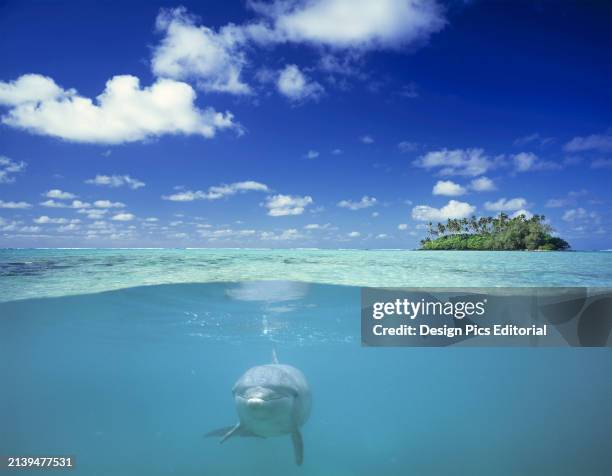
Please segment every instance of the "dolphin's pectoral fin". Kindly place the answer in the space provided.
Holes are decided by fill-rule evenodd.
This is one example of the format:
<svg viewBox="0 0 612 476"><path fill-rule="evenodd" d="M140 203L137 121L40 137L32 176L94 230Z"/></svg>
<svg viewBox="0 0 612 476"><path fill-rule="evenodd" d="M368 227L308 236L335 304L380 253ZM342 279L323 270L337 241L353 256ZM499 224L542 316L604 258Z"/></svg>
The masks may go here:
<svg viewBox="0 0 612 476"><path fill-rule="evenodd" d="M206 434L205 437L213 437L218 436L222 437L220 443L224 442L231 437L235 436L248 437L262 437L258 435L243 427L239 423L233 426L220 428L212 431Z"/></svg>
<svg viewBox="0 0 612 476"><path fill-rule="evenodd" d="M224 427L208 432L204 437L213 437L218 436L222 437L219 443L222 443L229 438L235 434L240 430L240 423L236 424L236 425L228 427Z"/></svg>
<svg viewBox="0 0 612 476"><path fill-rule="evenodd" d="M303 441L302 436L298 428L291 435L292 440L294 448L295 457L296 465L301 466L303 462Z"/></svg>

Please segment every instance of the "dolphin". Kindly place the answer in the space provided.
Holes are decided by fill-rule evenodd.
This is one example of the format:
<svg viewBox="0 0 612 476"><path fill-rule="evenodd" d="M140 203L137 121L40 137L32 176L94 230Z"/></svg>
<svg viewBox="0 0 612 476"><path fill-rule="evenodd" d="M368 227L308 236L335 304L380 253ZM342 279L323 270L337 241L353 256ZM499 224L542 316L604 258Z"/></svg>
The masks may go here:
<svg viewBox="0 0 612 476"><path fill-rule="evenodd" d="M232 390L239 422L233 426L221 428L210 432L205 436L221 436L221 443L232 437L237 436L247 437L251 436L265 438L286 435L290 435L293 443L296 464L301 465L303 461L303 441L300 428L308 419L311 408L311 393L305 377L301 371L290 365L279 364L276 354L273 350L272 364L253 367L246 371L238 380Z"/></svg>

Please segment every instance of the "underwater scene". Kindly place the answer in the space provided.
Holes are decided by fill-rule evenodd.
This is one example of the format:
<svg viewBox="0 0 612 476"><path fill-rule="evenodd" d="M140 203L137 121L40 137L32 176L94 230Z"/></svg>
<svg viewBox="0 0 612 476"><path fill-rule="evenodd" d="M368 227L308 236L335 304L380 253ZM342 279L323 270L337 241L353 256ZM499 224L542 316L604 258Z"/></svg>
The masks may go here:
<svg viewBox="0 0 612 476"><path fill-rule="evenodd" d="M602 475L611 473L612 426L612 363L610 349L544 348L362 348L360 336L360 286L612 286L612 253L438 253L399 251L251 250L1 250L0 255L0 452L4 455L49 455L73 457L74 469L68 474L91 475L407 475L467 474L472 475ZM311 409L296 416L302 441L296 444L291 431L261 439L239 428L220 445L220 437L232 431L242 406L231 390L250 367L268 365L297 368L307 380ZM288 398L304 398L304 390L284 381L269 400L279 405ZM244 393L245 405L268 405L268 396ZM303 445L303 460L297 464L296 447ZM39 474L34 470L20 470L18 474Z"/></svg>

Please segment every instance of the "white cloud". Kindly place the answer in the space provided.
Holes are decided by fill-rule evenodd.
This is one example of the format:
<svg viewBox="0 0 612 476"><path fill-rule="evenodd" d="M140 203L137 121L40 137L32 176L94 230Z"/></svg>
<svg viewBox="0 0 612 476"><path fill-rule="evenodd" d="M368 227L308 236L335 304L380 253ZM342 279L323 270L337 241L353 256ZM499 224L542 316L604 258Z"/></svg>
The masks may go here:
<svg viewBox="0 0 612 476"><path fill-rule="evenodd" d="M129 213L118 213L112 217L112 220L117 221L130 221L134 219L135 217L133 214Z"/></svg>
<svg viewBox="0 0 612 476"><path fill-rule="evenodd" d="M457 149L453 150L443 149L436 151L431 151L423 155L413 162L413 165L429 170L434 169L438 169L440 175L477 176L485 173L495 166L495 161L483 153L483 149Z"/></svg>
<svg viewBox="0 0 612 476"><path fill-rule="evenodd" d="M295 64L290 64L280 71L276 84L278 91L292 101L301 101L309 99L318 99L324 91L323 87L315 81L310 80Z"/></svg>
<svg viewBox="0 0 612 476"><path fill-rule="evenodd" d="M23 76L10 83L0 82L0 103L10 108L2 118L4 124L39 134L56 137L75 142L102 143L114 144L142 140L167 134L201 135L208 138L213 137L218 130L237 127L231 113L220 114L211 108L201 110L195 106L196 95L192 87L187 84L169 79L158 79L151 87L141 88L138 78L130 75L115 76L106 83L105 90L94 100L79 95L74 89L65 90L56 85L52 78L36 75L25 75L31 79L36 76L39 84L37 89L31 88L29 84L24 85Z"/></svg>
<svg viewBox="0 0 612 476"><path fill-rule="evenodd" d="M408 224L402 223L403 224L398 224L398 227L397 225L398 230L404 231L408 229Z"/></svg>
<svg viewBox="0 0 612 476"><path fill-rule="evenodd" d="M146 219L145 217L145 222L150 223L154 223L159 221L160 220L156 217L147 217Z"/></svg>
<svg viewBox="0 0 612 476"><path fill-rule="evenodd" d="M569 193L565 197L561 198L552 198L547 201L545 205L548 208L558 208L570 206L576 204L578 198L588 194L588 191L584 189L580 190L567 192Z"/></svg>
<svg viewBox="0 0 612 476"><path fill-rule="evenodd" d="M51 189L44 194L45 197L50 198L65 200L73 199L76 198L76 195L72 193L67 192L57 189Z"/></svg>
<svg viewBox="0 0 612 476"><path fill-rule="evenodd" d="M454 200L450 200L447 204L440 209L424 205L415 206L412 211L412 218L421 221L443 221L449 219L464 218L469 216L475 212L476 208L468 203Z"/></svg>
<svg viewBox="0 0 612 476"><path fill-rule="evenodd" d="M29 102L40 102L51 101L65 93L62 89L49 78L38 74L26 74L21 76L16 80L12 82L0 82L0 103L9 106L18 106L21 104Z"/></svg>
<svg viewBox="0 0 612 476"><path fill-rule="evenodd" d="M603 134L594 134L586 136L579 136L575 137L564 145L563 149L567 152L582 152L587 151L612 152L612 132L607 132Z"/></svg>
<svg viewBox="0 0 612 476"><path fill-rule="evenodd" d="M24 171L27 165L24 161L16 162L5 156L0 156L0 184L7 183L12 183L16 180L13 174L18 173Z"/></svg>
<svg viewBox="0 0 612 476"><path fill-rule="evenodd" d="M70 203L66 202L59 202L53 199L50 199L40 203L41 206L49 208L72 208L77 209L86 208L90 208L91 204L87 202L83 202L79 200L74 200Z"/></svg>
<svg viewBox="0 0 612 476"><path fill-rule="evenodd" d="M93 203L94 207L99 208L124 208L125 204L121 202L112 202L108 200L98 200Z"/></svg>
<svg viewBox="0 0 612 476"><path fill-rule="evenodd" d="M268 209L268 215L273 217L293 215L301 215L304 211L306 207L313 203L311 196L295 196L278 194L270 197L269 196L264 206Z"/></svg>
<svg viewBox="0 0 612 476"><path fill-rule="evenodd" d="M489 211L514 211L523 209L527 207L527 200L520 197L509 199L501 198L494 202L485 202L485 209Z"/></svg>
<svg viewBox="0 0 612 476"><path fill-rule="evenodd" d="M244 181L233 183L228 185L212 186L206 192L198 190L196 191L181 191L171 195L165 195L161 197L165 200L184 202L198 200L214 200L240 193L252 191L258 191L265 192L269 191L268 185L254 181Z"/></svg>
<svg viewBox="0 0 612 476"><path fill-rule="evenodd" d="M595 224L599 224L601 220L598 214L592 211L590 212L581 207L578 208L566 210L562 216L563 221L572 222L589 220Z"/></svg>
<svg viewBox="0 0 612 476"><path fill-rule="evenodd" d="M42 229L38 226L24 226L20 228L19 231L25 233L36 233L40 231Z"/></svg>
<svg viewBox="0 0 612 476"><path fill-rule="evenodd" d="M377 204L377 200L375 197L363 196L358 202L347 200L343 200L337 203L337 207L345 208L349 209L353 211L371 207Z"/></svg>
<svg viewBox="0 0 612 476"><path fill-rule="evenodd" d="M386 234L379 234L374 238L379 239L386 239L390 237Z"/></svg>
<svg viewBox="0 0 612 476"><path fill-rule="evenodd" d="M72 224L65 225L58 227L58 232L76 231L76 230L80 229L80 226L76 224L70 223Z"/></svg>
<svg viewBox="0 0 612 476"><path fill-rule="evenodd" d="M83 208L85 209L81 209L77 210L77 213L86 215L87 217L88 218L94 220L98 220L104 217L108 212L108 210L102 209L91 209Z"/></svg>
<svg viewBox="0 0 612 476"><path fill-rule="evenodd" d="M30 208L32 205L26 202L22 201L18 202L10 201L6 201L0 200L0 208L7 209L23 209Z"/></svg>
<svg viewBox="0 0 612 476"><path fill-rule="evenodd" d="M86 180L85 183L90 184L101 186L106 186L114 188L124 186L126 186L134 190L145 186L145 183L137 179L133 178L128 175L96 175L95 178Z"/></svg>
<svg viewBox="0 0 612 476"><path fill-rule="evenodd" d="M304 226L304 229L309 230L320 230L327 229L332 225L329 223L327 223L322 225L320 224L308 224Z"/></svg>
<svg viewBox="0 0 612 476"><path fill-rule="evenodd" d="M435 195L452 196L459 196L464 194L467 192L466 188L454 182L450 181L439 181L434 185L432 193Z"/></svg>
<svg viewBox="0 0 612 476"><path fill-rule="evenodd" d="M304 158L310 159L314 159L318 157L320 155L318 151L313 150L309 150L305 155Z"/></svg>
<svg viewBox="0 0 612 476"><path fill-rule="evenodd" d="M348 233L348 237L352 238L356 238L361 236L361 233L357 231L350 231L352 232Z"/></svg>
<svg viewBox="0 0 612 476"><path fill-rule="evenodd" d="M297 229L288 229L281 232L282 233L268 232L261 232L260 237L263 240L268 240L283 241L299 239L304 237L304 235L300 233Z"/></svg>
<svg viewBox="0 0 612 476"><path fill-rule="evenodd" d="M56 218L51 218L51 217L44 215L37 218L33 218L33 222L37 224L76 224L81 223L79 219Z"/></svg>
<svg viewBox="0 0 612 476"><path fill-rule="evenodd" d="M430 35L441 30L446 24L442 10L434 0L312 0L290 2L278 1L268 4L257 2L250 5L258 12L268 16L273 26L258 30L258 39L263 42L296 42L324 46L334 49L374 50L379 49L396 49L426 42Z"/></svg>
<svg viewBox="0 0 612 476"><path fill-rule="evenodd" d="M203 229L199 229L198 232L202 237L206 238L210 241L215 241L220 239L224 240L252 236L256 234L255 230L248 229L236 230L228 228L223 228L215 230Z"/></svg>
<svg viewBox="0 0 612 476"><path fill-rule="evenodd" d="M338 148L334 149L333 149L331 153L333 154L331 155L341 155L343 152L343 150Z"/></svg>
<svg viewBox="0 0 612 476"><path fill-rule="evenodd" d="M524 152L511 156L516 172L523 172L539 170L551 170L558 169L562 166L554 162L541 160L536 154L529 152Z"/></svg>
<svg viewBox="0 0 612 476"><path fill-rule="evenodd" d="M155 75L180 80L195 80L199 88L211 92L222 92L236 94L251 94L251 89L241 78L242 69L246 64L246 59L241 47L244 40L243 32L231 24L216 31L204 26L196 26L194 17L190 16L184 7L162 10L157 18L156 25L158 30L165 35L160 44L153 50L152 69Z"/></svg>
<svg viewBox="0 0 612 476"><path fill-rule="evenodd" d="M366 134L366 135L361 136L359 139L361 142L368 145L374 143L374 140L372 136Z"/></svg>
<svg viewBox="0 0 612 476"><path fill-rule="evenodd" d="M483 176L472 180L470 184L470 189L479 192L493 191L496 190L495 184L492 180L487 177Z"/></svg>

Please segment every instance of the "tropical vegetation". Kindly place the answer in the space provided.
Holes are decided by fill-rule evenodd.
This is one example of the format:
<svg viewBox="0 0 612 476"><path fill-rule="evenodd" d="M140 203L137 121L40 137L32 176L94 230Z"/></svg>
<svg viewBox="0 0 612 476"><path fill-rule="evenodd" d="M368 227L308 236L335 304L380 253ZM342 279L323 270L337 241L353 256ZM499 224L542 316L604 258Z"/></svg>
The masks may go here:
<svg viewBox="0 0 612 476"><path fill-rule="evenodd" d="M521 250L544 251L566 250L571 247L564 239L552 235L553 229L545 220L544 215L534 215L529 218L523 214L512 218L502 212L497 217L476 217L457 219L448 219L446 223L428 224L428 236L420 242L423 250Z"/></svg>

